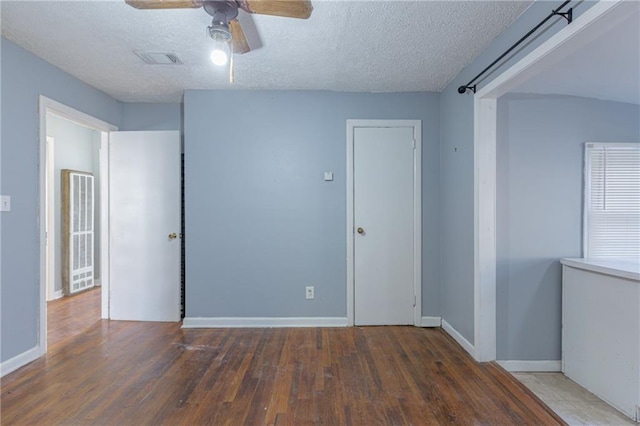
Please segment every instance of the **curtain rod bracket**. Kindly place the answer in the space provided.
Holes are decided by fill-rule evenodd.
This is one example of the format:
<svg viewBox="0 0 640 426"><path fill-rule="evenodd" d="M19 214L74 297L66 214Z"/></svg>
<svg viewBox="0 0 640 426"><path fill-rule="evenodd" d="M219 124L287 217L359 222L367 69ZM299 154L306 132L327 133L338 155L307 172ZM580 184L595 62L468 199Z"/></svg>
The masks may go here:
<svg viewBox="0 0 640 426"><path fill-rule="evenodd" d="M471 90L475 95L476 91L476 85L471 86L467 86L463 85L458 88L458 93L463 94L468 90Z"/></svg>
<svg viewBox="0 0 640 426"><path fill-rule="evenodd" d="M567 24L571 24L573 20L573 16L572 11L573 13L573 8L571 8L566 11L568 12L559 12L555 10L552 11L553 16L554 15L561 16L567 20Z"/></svg>

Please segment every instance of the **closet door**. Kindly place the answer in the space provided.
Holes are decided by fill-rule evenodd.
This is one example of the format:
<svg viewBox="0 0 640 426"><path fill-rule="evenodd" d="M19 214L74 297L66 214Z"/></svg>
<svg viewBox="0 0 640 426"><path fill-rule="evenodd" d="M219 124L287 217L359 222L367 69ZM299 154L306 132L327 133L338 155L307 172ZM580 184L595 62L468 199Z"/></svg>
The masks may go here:
<svg viewBox="0 0 640 426"><path fill-rule="evenodd" d="M64 294L69 295L94 287L94 179L93 174L70 170L62 170L62 261L62 281Z"/></svg>
<svg viewBox="0 0 640 426"><path fill-rule="evenodd" d="M355 127L353 135L353 207L354 243L354 325L403 325L414 324L416 305L415 251L417 246L415 224L415 203L416 161L420 161L415 149L415 126L398 125L394 127L376 126L372 123L369 127Z"/></svg>

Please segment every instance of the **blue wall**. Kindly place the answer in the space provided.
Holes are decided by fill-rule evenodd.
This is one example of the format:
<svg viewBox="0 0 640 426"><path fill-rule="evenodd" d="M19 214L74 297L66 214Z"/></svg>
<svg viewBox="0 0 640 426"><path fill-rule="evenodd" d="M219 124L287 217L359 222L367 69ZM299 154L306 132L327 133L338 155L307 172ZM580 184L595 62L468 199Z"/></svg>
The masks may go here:
<svg viewBox="0 0 640 426"><path fill-rule="evenodd" d="M497 358L505 360L561 360L561 266L558 259L565 257L582 257L582 234L584 142L636 142L640 140L640 106L629 104L574 97L522 95L512 94L498 99L497 191Z"/></svg>
<svg viewBox="0 0 640 426"><path fill-rule="evenodd" d="M1 347L0 360L5 361L38 345L39 297L39 229L38 225L39 185L39 174L38 95L43 95L110 123L120 125L122 105L109 96L83 83L3 38L1 42L1 65L2 69L1 94L2 147L0 193L11 196L12 212L1 212L2 267L1 272Z"/></svg>
<svg viewBox="0 0 640 426"><path fill-rule="evenodd" d="M383 94L269 91L186 91L184 103L187 290L186 317L346 317L346 119L421 119L423 127L423 258L423 315L439 315L439 242L438 225L439 171L439 135L438 94L426 93ZM304 297L305 285L315 285L315 300L307 301ZM323 171L334 171L334 182L323 182Z"/></svg>
<svg viewBox="0 0 640 426"><path fill-rule="evenodd" d="M126 131L144 130L149 131L176 130L182 130L182 103L169 104L153 103L122 103L122 118L119 130Z"/></svg>
<svg viewBox="0 0 640 426"><path fill-rule="evenodd" d="M473 344L474 340L474 237L473 226L474 204L474 179L473 94L460 95L457 91L458 86L465 84L549 14L561 2L537 1L518 18L515 23L494 40L488 48L456 77L440 94L440 135L441 203L440 207L442 248L441 283L442 318ZM537 34L480 81L477 87L482 87L554 34L567 25L565 18L557 17L550 20ZM574 20L597 2L583 1L574 4Z"/></svg>

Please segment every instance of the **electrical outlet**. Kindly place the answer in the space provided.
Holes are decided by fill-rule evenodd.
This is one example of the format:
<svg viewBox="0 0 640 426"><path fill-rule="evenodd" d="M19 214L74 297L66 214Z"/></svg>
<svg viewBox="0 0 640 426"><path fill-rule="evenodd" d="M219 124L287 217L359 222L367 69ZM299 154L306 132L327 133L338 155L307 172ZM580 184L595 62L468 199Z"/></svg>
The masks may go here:
<svg viewBox="0 0 640 426"><path fill-rule="evenodd" d="M306 286L306 299L314 299L314 286Z"/></svg>

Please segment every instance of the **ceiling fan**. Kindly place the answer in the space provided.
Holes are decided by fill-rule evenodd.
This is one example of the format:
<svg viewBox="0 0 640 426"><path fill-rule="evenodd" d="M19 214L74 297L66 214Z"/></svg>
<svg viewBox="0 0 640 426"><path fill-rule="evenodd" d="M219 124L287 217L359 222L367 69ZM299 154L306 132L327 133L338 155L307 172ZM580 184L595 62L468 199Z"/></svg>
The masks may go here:
<svg viewBox="0 0 640 426"><path fill-rule="evenodd" d="M231 49L233 53L239 54L246 53L251 50L243 30L237 18L239 9L251 14L261 14L302 19L306 19L310 17L313 7L310 0L230 0L226 1L220 0L124 0L129 5L138 9L153 9L202 8L213 18L212 23L208 28L210 37L214 40L214 48L211 58L215 65L225 65L229 56L227 51Z"/></svg>

